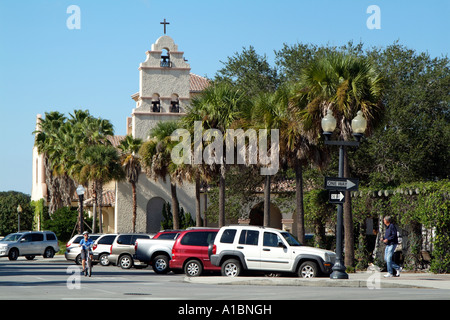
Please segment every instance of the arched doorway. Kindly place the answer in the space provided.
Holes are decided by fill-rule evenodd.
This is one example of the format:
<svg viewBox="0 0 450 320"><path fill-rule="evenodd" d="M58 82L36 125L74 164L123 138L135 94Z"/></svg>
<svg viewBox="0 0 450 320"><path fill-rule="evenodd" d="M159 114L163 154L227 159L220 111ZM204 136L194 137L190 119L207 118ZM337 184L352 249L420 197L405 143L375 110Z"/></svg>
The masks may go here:
<svg viewBox="0 0 450 320"><path fill-rule="evenodd" d="M162 213L163 206L165 202L164 198L158 197L154 197L148 201L146 210L147 216L147 223L146 232L149 233L154 233L160 231L161 227Z"/></svg>
<svg viewBox="0 0 450 320"><path fill-rule="evenodd" d="M251 210L249 215L250 221L249 225L263 226L264 218L264 202L260 202L254 206ZM282 217L280 209L276 206L274 204L270 203L270 227L281 229L282 227Z"/></svg>

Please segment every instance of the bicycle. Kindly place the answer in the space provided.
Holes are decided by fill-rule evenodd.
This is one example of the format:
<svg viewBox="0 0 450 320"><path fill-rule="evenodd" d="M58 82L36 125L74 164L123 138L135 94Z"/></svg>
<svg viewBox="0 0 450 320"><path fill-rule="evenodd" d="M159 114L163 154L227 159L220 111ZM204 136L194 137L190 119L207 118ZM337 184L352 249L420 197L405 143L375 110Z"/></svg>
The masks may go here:
<svg viewBox="0 0 450 320"><path fill-rule="evenodd" d="M92 245L90 245L85 248L83 247L82 249L85 253L86 258L85 263L85 267L83 271L85 276L89 275L90 278L92 274L92 265L93 267L92 258L92 254L93 254L91 249L92 247ZM87 262L87 267L86 265Z"/></svg>

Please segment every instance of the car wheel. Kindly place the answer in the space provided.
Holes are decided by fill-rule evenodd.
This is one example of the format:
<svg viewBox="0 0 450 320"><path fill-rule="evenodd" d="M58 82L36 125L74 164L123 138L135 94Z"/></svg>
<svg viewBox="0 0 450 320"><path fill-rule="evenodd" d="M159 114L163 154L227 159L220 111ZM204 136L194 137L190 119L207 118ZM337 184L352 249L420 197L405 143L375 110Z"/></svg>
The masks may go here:
<svg viewBox="0 0 450 320"><path fill-rule="evenodd" d="M121 256L119 260L119 266L123 269L130 269L133 265L133 261L132 257L126 254L126 255Z"/></svg>
<svg viewBox="0 0 450 320"><path fill-rule="evenodd" d="M226 260L222 265L221 270L221 274L224 276L231 277L235 277L240 275L241 273L241 265L239 261L235 259L228 259L230 260Z"/></svg>
<svg viewBox="0 0 450 320"><path fill-rule="evenodd" d="M152 267L155 273L160 274L164 274L168 272L169 270L169 259L167 256L163 255L159 255L155 257L152 262Z"/></svg>
<svg viewBox="0 0 450 320"><path fill-rule="evenodd" d="M202 274L203 268L202 263L197 260L189 260L185 265L184 271L187 276L194 277L199 276Z"/></svg>
<svg viewBox="0 0 450 320"><path fill-rule="evenodd" d="M43 256L45 258L53 258L55 253L54 249L50 247L49 247L45 249Z"/></svg>
<svg viewBox="0 0 450 320"><path fill-rule="evenodd" d="M17 260L18 256L19 256L19 252L17 248L16 250L15 248L10 250L8 256L9 260L13 261Z"/></svg>
<svg viewBox="0 0 450 320"><path fill-rule="evenodd" d="M108 258L109 254L105 253L103 255L102 253L99 257L100 264L103 266L108 266L110 263Z"/></svg>
<svg viewBox="0 0 450 320"><path fill-rule="evenodd" d="M75 262L77 265L81 265L82 263L81 254L80 254L76 256L75 261Z"/></svg>
<svg viewBox="0 0 450 320"><path fill-rule="evenodd" d="M318 267L316 263L311 261L307 261L303 263L302 263L298 271L298 273L299 277L306 278L313 278L317 276L318 274Z"/></svg>

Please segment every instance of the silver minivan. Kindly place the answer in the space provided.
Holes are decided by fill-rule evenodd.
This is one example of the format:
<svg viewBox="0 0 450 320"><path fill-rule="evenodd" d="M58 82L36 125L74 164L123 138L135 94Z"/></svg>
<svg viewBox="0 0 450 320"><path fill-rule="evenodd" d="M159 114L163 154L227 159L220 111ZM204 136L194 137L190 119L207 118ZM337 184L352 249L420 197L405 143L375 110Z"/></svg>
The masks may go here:
<svg viewBox="0 0 450 320"><path fill-rule="evenodd" d="M0 241L0 257L8 256L9 260L16 260L20 256L25 256L27 260L32 260L36 255L41 255L45 258L53 258L54 254L59 251L59 247L57 238L54 232L48 231L26 231L9 234Z"/></svg>
<svg viewBox="0 0 450 320"><path fill-rule="evenodd" d="M134 266L136 268L142 268L147 267L148 264L132 258L135 254L135 243L137 239L151 239L151 235L147 234L138 234L128 233L126 234L119 234L115 239L110 247L110 254L108 258L111 264L119 266L123 269L128 269Z"/></svg>

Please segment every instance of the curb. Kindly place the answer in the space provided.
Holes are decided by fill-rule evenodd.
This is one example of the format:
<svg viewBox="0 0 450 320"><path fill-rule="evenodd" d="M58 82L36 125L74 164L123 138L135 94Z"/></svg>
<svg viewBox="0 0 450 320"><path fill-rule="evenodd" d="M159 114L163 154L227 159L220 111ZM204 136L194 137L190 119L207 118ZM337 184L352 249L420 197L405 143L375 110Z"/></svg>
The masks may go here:
<svg viewBox="0 0 450 320"><path fill-rule="evenodd" d="M250 277L231 278L223 277L184 277L183 282L199 284L226 285L244 285L267 286L291 286L314 287L347 287L372 289L395 288L430 288L429 286L425 286L418 284L412 284L386 281L375 279L373 281L369 279L353 280L351 279L345 280L321 278L308 279L292 278L286 278Z"/></svg>

